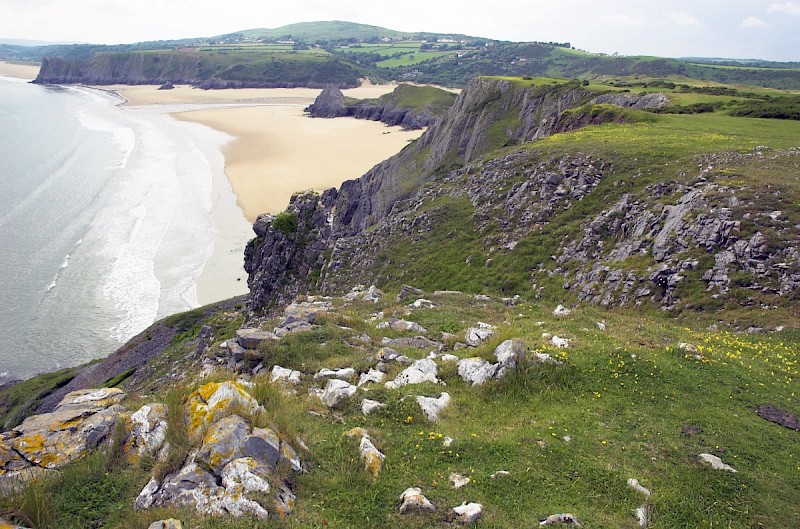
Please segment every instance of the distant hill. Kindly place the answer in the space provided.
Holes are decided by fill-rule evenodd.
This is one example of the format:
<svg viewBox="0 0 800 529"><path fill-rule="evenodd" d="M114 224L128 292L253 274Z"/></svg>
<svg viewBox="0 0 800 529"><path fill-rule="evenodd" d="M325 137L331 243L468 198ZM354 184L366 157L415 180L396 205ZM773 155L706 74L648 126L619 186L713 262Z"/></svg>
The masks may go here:
<svg viewBox="0 0 800 529"><path fill-rule="evenodd" d="M800 64L728 59L685 59L597 54L574 49L569 42L507 42L458 34L402 32L380 27L343 21L324 21L293 24L273 29L250 29L212 37L137 43L111 46L85 44L36 46L0 45L0 59L45 61L38 83L141 83L177 81L210 87L239 86L318 86L331 83L343 87L352 86L365 76L377 81L408 81L462 87L477 75L522 76L551 76L590 79L617 77L646 77L680 82L689 79L784 89L800 89ZM111 61L116 65L127 64L138 69L133 73L125 67L107 68ZM180 63L180 77L175 77L174 60ZM133 54L129 61L116 55L125 53Z"/></svg>

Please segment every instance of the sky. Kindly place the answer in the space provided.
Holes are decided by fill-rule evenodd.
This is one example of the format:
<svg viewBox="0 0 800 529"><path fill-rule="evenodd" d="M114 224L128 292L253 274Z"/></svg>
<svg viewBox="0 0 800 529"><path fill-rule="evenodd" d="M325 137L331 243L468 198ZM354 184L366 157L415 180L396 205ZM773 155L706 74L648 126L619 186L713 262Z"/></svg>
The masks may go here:
<svg viewBox="0 0 800 529"><path fill-rule="evenodd" d="M575 48L596 52L673 57L695 56L800 61L800 1L748 0L688 1L602 0L404 0L398 3L374 0L114 0L0 0L0 38L54 41L75 41L107 44L211 36L252 28L273 28L292 23L325 20L345 20L410 32L423 31L464 34L502 40L570 42Z"/></svg>

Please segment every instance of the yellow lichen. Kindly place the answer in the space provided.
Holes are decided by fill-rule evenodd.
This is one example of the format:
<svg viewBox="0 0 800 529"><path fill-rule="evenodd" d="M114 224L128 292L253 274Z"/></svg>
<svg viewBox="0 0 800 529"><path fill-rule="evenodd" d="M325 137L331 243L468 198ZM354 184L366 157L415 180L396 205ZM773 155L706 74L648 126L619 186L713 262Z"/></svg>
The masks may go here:
<svg viewBox="0 0 800 529"><path fill-rule="evenodd" d="M381 457L374 451L369 451L371 452L366 453L364 458L366 471L367 469L374 479L377 478L382 469L383 461Z"/></svg>

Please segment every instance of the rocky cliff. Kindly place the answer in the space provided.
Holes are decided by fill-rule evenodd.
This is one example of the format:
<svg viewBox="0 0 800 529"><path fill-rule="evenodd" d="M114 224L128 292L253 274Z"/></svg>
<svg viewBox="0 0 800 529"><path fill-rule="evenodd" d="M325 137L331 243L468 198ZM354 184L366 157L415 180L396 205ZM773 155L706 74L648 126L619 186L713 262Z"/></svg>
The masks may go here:
<svg viewBox="0 0 800 529"><path fill-rule="evenodd" d="M400 85L391 93L374 100L347 101L343 93L335 86L329 84L306 111L312 117L321 118L351 117L382 122L390 126L400 126L407 130L417 130L431 126L437 118L444 114L452 103L455 96L447 91L432 87L419 87L411 85Z"/></svg>

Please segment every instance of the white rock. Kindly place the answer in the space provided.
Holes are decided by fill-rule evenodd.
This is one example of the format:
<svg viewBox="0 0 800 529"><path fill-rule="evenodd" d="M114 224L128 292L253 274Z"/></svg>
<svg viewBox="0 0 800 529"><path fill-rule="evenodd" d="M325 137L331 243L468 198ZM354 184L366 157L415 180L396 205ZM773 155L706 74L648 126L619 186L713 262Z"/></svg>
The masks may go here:
<svg viewBox="0 0 800 529"><path fill-rule="evenodd" d="M503 342L495 349L494 354L499 363L504 366L515 366L520 363L524 362L527 347L523 341L519 339L510 339Z"/></svg>
<svg viewBox="0 0 800 529"><path fill-rule="evenodd" d="M454 488L458 489L463 487L467 485L471 481L469 477L456 473L451 473L449 476L449 480L450 480Z"/></svg>
<svg viewBox="0 0 800 529"><path fill-rule="evenodd" d="M166 408L163 404L149 405L143 406L130 416L131 426L131 439L135 441L138 455L142 455L149 451L153 455L161 448L164 443L167 429Z"/></svg>
<svg viewBox="0 0 800 529"><path fill-rule="evenodd" d="M552 337L553 336L549 333L544 332L544 333L541 334L541 337L544 339L548 339Z"/></svg>
<svg viewBox="0 0 800 529"><path fill-rule="evenodd" d="M421 493L421 489L417 487L407 488L401 495L400 499L402 502L400 509L401 514L405 513L411 510L435 510L434 505Z"/></svg>
<svg viewBox="0 0 800 529"><path fill-rule="evenodd" d="M479 323L479 327L473 327L468 329L465 334L465 340L467 344L474 347L479 345L490 338L494 333L491 327L481 327L481 325L487 325Z"/></svg>
<svg viewBox="0 0 800 529"><path fill-rule="evenodd" d="M550 515L539 523L540 526L560 524L571 524L576 526L580 526L576 518L573 514L569 513L564 513L560 514Z"/></svg>
<svg viewBox="0 0 800 529"><path fill-rule="evenodd" d="M646 529L648 526L648 512L649 510L646 504L637 508L635 512L639 525L640 529Z"/></svg>
<svg viewBox="0 0 800 529"><path fill-rule="evenodd" d="M627 481L627 485L631 488L642 494L646 497L650 497L651 491L645 487L641 486L637 479L633 478L629 478Z"/></svg>
<svg viewBox="0 0 800 529"><path fill-rule="evenodd" d="M405 320L396 320L389 323L389 327L393 330L397 332L402 332L409 331L422 334L428 333L426 329L417 323Z"/></svg>
<svg viewBox="0 0 800 529"><path fill-rule="evenodd" d="M436 306L434 303L429 300L422 298L415 300L410 306L414 308L435 308Z"/></svg>
<svg viewBox="0 0 800 529"><path fill-rule="evenodd" d="M555 346L559 348L568 348L570 344L570 340L566 338L561 338L557 336L554 335L550 340L551 343Z"/></svg>
<svg viewBox="0 0 800 529"><path fill-rule="evenodd" d="M364 373L360 375L358 383L359 387L368 383L382 383L385 377L385 373L375 369L371 368L368 373Z"/></svg>
<svg viewBox="0 0 800 529"><path fill-rule="evenodd" d="M271 371L270 378L271 382L277 382L275 381L286 382L292 384L300 384L302 377L302 373L298 371L282 367L278 365L274 365Z"/></svg>
<svg viewBox="0 0 800 529"><path fill-rule="evenodd" d="M231 460L222 470L221 477L223 486L230 492L240 489L246 492L265 493L269 493L270 489L270 485L266 478L268 472L255 460L248 457Z"/></svg>
<svg viewBox="0 0 800 529"><path fill-rule="evenodd" d="M703 453L698 455L702 460L710 465L714 469L727 471L735 473L738 471L730 466L722 462L720 458L711 454Z"/></svg>
<svg viewBox="0 0 800 529"><path fill-rule="evenodd" d="M460 359L458 356L451 354L445 354L440 357L441 362L456 362Z"/></svg>
<svg viewBox="0 0 800 529"><path fill-rule="evenodd" d="M154 494L159 490L161 483L156 477L152 477L138 495L134 503L135 507L139 509L146 509L152 506L155 500Z"/></svg>
<svg viewBox="0 0 800 529"><path fill-rule="evenodd" d="M533 359L535 363L551 363L559 365L563 363L554 359L547 353L543 353L535 352L533 355Z"/></svg>
<svg viewBox="0 0 800 529"><path fill-rule="evenodd" d="M368 436L363 436L360 441L359 449L362 460L365 464L366 469L372 474L373 478L376 478L380 472L385 458L384 454L379 451L370 440Z"/></svg>
<svg viewBox="0 0 800 529"><path fill-rule="evenodd" d="M465 381L471 383L472 387L484 384L486 380L491 379L497 371L499 364L492 364L481 358L469 358L458 361L458 375Z"/></svg>
<svg viewBox="0 0 800 529"><path fill-rule="evenodd" d="M446 436L443 441L443 446L444 448L448 448L453 445L451 444L455 441L454 440L452 437Z"/></svg>
<svg viewBox="0 0 800 529"><path fill-rule="evenodd" d="M459 516L461 521L465 523L471 523L477 521L482 515L482 504L472 502L468 503L465 502L460 506L453 508L453 511Z"/></svg>
<svg viewBox="0 0 800 529"><path fill-rule="evenodd" d="M172 518L153 522L147 529L182 529L183 527L182 523L179 520Z"/></svg>
<svg viewBox="0 0 800 529"><path fill-rule="evenodd" d="M334 408L338 406L344 398L353 396L357 392L357 387L343 380L337 379L329 379L322 395L321 399L324 404L330 408Z"/></svg>
<svg viewBox="0 0 800 529"><path fill-rule="evenodd" d="M426 382L438 383L437 374L437 365L433 360L426 358L414 362L407 368L397 375L395 379L385 384L387 388L395 389L408 384L418 384Z"/></svg>
<svg viewBox="0 0 800 529"><path fill-rule="evenodd" d="M357 373L353 367L349 367L347 368L342 368L332 369L324 368L314 375L314 379L315 381L333 378L344 380L350 380L356 377Z"/></svg>
<svg viewBox="0 0 800 529"><path fill-rule="evenodd" d="M606 330L606 324L603 322L596 322L596 325L599 330L603 332L607 331Z"/></svg>
<svg viewBox="0 0 800 529"><path fill-rule="evenodd" d="M438 414L450 404L451 398L449 394L445 392L442 392L439 398L426 397L422 396L418 396L416 400L423 412L430 421L435 422L438 420Z"/></svg>
<svg viewBox="0 0 800 529"><path fill-rule="evenodd" d="M383 296L383 292L374 285L369 287L366 293L362 298L363 301L371 301L376 304Z"/></svg>
<svg viewBox="0 0 800 529"><path fill-rule="evenodd" d="M562 317L567 316L571 314L572 310L569 309L560 304L553 310L553 315L558 317Z"/></svg>
<svg viewBox="0 0 800 529"><path fill-rule="evenodd" d="M490 476L491 479L494 480L500 477L505 477L510 475L509 471L502 470L492 473Z"/></svg>
<svg viewBox="0 0 800 529"><path fill-rule="evenodd" d="M375 411L386 407L386 404L376 401L368 399L363 399L361 405L361 410L363 415L368 415Z"/></svg>

